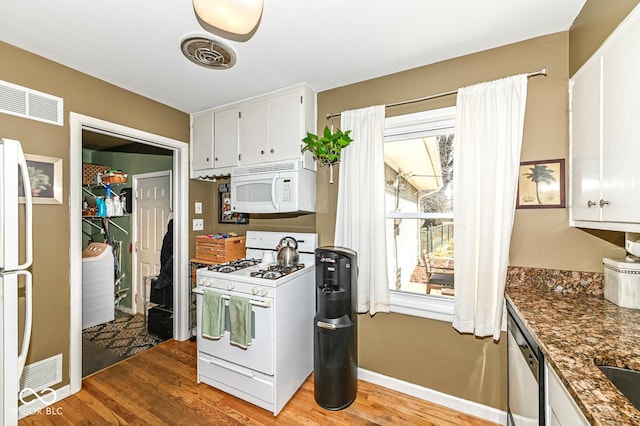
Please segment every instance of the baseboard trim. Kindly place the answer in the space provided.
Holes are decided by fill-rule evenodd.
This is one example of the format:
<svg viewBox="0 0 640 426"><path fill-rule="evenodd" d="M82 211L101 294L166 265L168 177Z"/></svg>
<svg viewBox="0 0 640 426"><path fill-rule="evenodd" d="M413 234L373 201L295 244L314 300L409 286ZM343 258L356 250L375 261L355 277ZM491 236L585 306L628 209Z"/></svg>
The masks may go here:
<svg viewBox="0 0 640 426"><path fill-rule="evenodd" d="M365 381L369 382L436 404L452 409L496 423L503 425L506 424L507 418L506 412L489 406L457 397L411 383L387 376L371 371L360 368L358 370L358 378Z"/></svg>
<svg viewBox="0 0 640 426"><path fill-rule="evenodd" d="M26 404L21 405L18 409L18 418L21 419L32 415L53 416L59 416L63 415L62 408L58 407L57 410L53 410L52 408L48 409L49 406L54 404L71 395L71 388L69 384L59 389L57 389L52 392L48 392L42 391L38 392L39 398L36 398Z"/></svg>

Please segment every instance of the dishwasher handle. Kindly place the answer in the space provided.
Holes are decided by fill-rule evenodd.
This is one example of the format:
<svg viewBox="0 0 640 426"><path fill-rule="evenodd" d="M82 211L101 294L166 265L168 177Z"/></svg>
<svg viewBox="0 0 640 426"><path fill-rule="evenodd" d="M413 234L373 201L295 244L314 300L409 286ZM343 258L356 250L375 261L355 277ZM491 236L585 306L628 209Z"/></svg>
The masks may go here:
<svg viewBox="0 0 640 426"><path fill-rule="evenodd" d="M539 383L539 374L540 370L538 357L536 353L529 344L526 338L512 317L508 314L508 330L512 333L517 345L529 368L536 379Z"/></svg>

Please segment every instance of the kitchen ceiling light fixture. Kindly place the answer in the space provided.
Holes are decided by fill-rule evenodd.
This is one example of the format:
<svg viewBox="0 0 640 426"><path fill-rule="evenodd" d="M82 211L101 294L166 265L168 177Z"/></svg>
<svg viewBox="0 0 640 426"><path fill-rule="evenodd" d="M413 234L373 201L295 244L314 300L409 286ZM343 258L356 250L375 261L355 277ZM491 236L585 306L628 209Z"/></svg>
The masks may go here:
<svg viewBox="0 0 640 426"><path fill-rule="evenodd" d="M263 0L193 0L193 5L196 13L199 18L208 24L227 32L240 35L245 35L251 32L256 26L261 16L263 8Z"/></svg>
<svg viewBox="0 0 640 426"><path fill-rule="evenodd" d="M206 68L219 69L227 69L232 67L236 61L236 56L232 48L218 41L204 37L198 36L192 36L184 39L181 43L181 49L183 54L191 61Z"/></svg>

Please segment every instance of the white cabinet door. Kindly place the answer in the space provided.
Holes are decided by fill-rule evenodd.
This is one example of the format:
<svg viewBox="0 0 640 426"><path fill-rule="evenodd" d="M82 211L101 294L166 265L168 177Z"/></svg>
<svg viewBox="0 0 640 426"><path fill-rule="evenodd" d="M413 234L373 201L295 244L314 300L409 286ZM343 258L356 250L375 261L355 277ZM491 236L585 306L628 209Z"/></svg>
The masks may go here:
<svg viewBox="0 0 640 426"><path fill-rule="evenodd" d="M586 418L551 367L548 364L546 370L547 386L546 398L547 416L547 423L552 426L565 426L569 425L574 426L590 425Z"/></svg>
<svg viewBox="0 0 640 426"><path fill-rule="evenodd" d="M268 101L266 99L246 104L240 107L240 117L239 126L240 144L241 164L246 165L255 164L268 161L268 107Z"/></svg>
<svg viewBox="0 0 640 426"><path fill-rule="evenodd" d="M581 71L572 82L572 110L571 173L570 177L571 187L571 202L572 216L573 220L600 221L600 210L599 204L601 184L600 179L600 156L601 134L600 130L601 116L601 61L594 61Z"/></svg>
<svg viewBox="0 0 640 426"><path fill-rule="evenodd" d="M276 161L301 158L301 152L300 150L301 140L304 136L303 115L302 90L290 93L286 93L269 99L269 161Z"/></svg>
<svg viewBox="0 0 640 426"><path fill-rule="evenodd" d="M191 165L192 170L199 170L208 169L213 167L214 152L213 135L213 113L207 113L200 115L196 115L192 118Z"/></svg>
<svg viewBox="0 0 640 426"><path fill-rule="evenodd" d="M608 204L602 208L602 221L640 223L640 167L638 167L640 156L640 116L638 112L638 103L640 99L640 20L637 20L616 36L611 45L604 53L603 66L603 186L602 190L603 198Z"/></svg>
<svg viewBox="0 0 640 426"><path fill-rule="evenodd" d="M219 111L214 113L214 166L216 169L220 168L238 166L239 140L239 108L230 108L230 109Z"/></svg>
<svg viewBox="0 0 640 426"><path fill-rule="evenodd" d="M640 42L640 8L635 8L572 79L571 144L571 226L631 232L640 232L640 169L637 162L640 157L640 120L637 113L637 103L640 96ZM594 202L598 204L589 207Z"/></svg>

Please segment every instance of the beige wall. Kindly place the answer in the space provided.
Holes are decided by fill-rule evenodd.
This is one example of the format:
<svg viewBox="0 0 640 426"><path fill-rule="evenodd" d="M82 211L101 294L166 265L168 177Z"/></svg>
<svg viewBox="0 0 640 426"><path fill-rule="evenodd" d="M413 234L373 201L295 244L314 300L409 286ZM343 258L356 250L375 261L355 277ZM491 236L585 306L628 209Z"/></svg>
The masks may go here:
<svg viewBox="0 0 640 426"><path fill-rule="evenodd" d="M69 164L70 132L68 124L69 113L74 112L121 124L185 142L189 142L189 116L181 112L1 42L0 55L2 62L0 69L0 79L64 98L64 126L62 127L0 113L0 137L20 140L26 153L63 158L63 181L64 201L62 205L34 205L34 263L32 269L34 280L34 322L32 340L27 363L31 363L59 353L63 354L63 385L69 383L69 285L70 268L69 247L70 232L69 217Z"/></svg>

